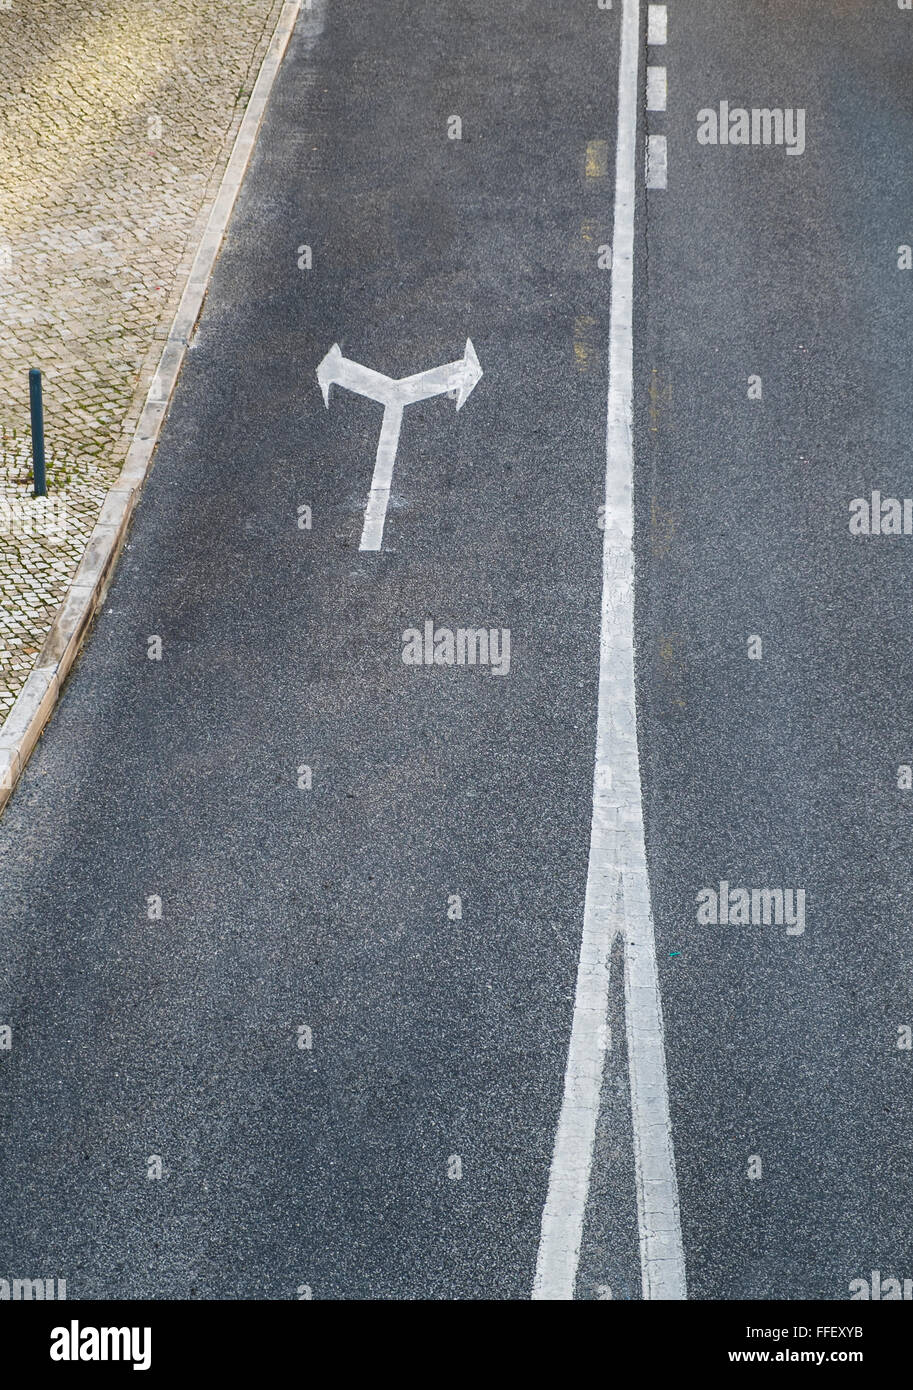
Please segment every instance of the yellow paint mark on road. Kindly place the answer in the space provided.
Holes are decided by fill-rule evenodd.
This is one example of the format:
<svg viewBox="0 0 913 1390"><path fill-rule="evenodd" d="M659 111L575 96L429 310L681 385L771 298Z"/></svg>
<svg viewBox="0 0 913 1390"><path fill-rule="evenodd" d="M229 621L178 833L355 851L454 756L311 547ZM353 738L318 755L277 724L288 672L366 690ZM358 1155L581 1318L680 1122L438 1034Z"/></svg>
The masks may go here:
<svg viewBox="0 0 913 1390"><path fill-rule="evenodd" d="M587 178L606 178L608 174L608 142L604 140L595 140L589 142L586 149L585 174Z"/></svg>
<svg viewBox="0 0 913 1390"><path fill-rule="evenodd" d="M664 558L669 554L677 525L672 510L664 510L653 497L651 503L651 551L655 558Z"/></svg>
<svg viewBox="0 0 913 1390"><path fill-rule="evenodd" d="M582 223L581 230L581 236L582 240L587 247L593 247L597 242L597 238L599 234L599 223L597 219L593 218L585 218Z"/></svg>
<svg viewBox="0 0 913 1390"><path fill-rule="evenodd" d="M668 683L665 694L670 705L680 709L686 708L686 700L682 697L688 670L684 637L677 632L660 635L658 641L658 652L661 664L660 674Z"/></svg>
<svg viewBox="0 0 913 1390"><path fill-rule="evenodd" d="M574 322L574 339L573 346L575 362L578 371L585 373L590 371L594 363L599 360L600 349L598 331L598 321L590 316L578 316Z"/></svg>
<svg viewBox="0 0 913 1390"><path fill-rule="evenodd" d="M649 410L650 432L657 432L659 426L661 407L671 405L671 383L664 382L657 369L653 367L648 392L650 403Z"/></svg>

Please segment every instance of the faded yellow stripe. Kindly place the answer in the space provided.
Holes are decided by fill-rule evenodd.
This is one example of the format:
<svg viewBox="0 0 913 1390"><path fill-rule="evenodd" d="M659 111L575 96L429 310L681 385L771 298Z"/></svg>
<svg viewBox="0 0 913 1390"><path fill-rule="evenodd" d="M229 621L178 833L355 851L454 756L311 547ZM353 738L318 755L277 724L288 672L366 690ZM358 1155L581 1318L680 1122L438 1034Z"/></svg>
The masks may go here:
<svg viewBox="0 0 913 1390"><path fill-rule="evenodd" d="M586 149L585 174L587 178L605 178L608 174L608 142L604 140L595 140L589 142Z"/></svg>

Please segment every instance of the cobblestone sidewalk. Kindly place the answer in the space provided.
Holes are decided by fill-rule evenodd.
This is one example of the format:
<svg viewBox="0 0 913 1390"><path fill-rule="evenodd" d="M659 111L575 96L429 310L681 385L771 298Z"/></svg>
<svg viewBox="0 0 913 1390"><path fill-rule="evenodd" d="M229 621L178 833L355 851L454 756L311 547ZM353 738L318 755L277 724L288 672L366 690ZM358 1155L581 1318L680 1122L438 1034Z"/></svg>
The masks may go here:
<svg viewBox="0 0 913 1390"><path fill-rule="evenodd" d="M27 678L96 521L105 493L120 470L206 217L283 0L164 0L0 0L0 722ZM32 498L28 368L43 369L48 499Z"/></svg>

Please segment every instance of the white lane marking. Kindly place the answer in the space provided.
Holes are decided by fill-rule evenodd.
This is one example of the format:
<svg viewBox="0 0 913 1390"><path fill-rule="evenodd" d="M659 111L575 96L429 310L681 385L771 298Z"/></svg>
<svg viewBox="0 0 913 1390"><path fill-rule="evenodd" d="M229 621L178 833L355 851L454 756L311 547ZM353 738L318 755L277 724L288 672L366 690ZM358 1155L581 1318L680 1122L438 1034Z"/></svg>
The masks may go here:
<svg viewBox="0 0 913 1390"><path fill-rule="evenodd" d="M667 139L665 135L649 135L646 145L645 180L647 189L665 189L667 185Z"/></svg>
<svg viewBox="0 0 913 1390"><path fill-rule="evenodd" d="M458 412L483 374L471 340L467 338L463 358L398 380L377 372L343 356L335 342L317 367L317 375L325 405L329 409L330 387L335 384L379 402L385 407L370 494L366 509L360 546L360 551L380 551L404 406L448 392L455 396Z"/></svg>
<svg viewBox="0 0 913 1390"><path fill-rule="evenodd" d="M665 112L667 103L667 70L665 66L658 66L648 65L646 75L646 86L647 110L651 112Z"/></svg>
<svg viewBox="0 0 913 1390"><path fill-rule="evenodd" d="M640 0L623 0L619 85L609 362L609 378L598 711L590 851L573 1021L561 1108L542 1223L532 1299L565 1300L574 1298L605 1060L610 952L618 931L624 937L626 1012L643 1291L645 1298L682 1299L686 1294L676 1179L671 1139L663 1033L645 855L636 726L633 644L633 453L632 430L633 347L633 269Z"/></svg>
<svg viewBox="0 0 913 1390"><path fill-rule="evenodd" d="M386 514L392 480L392 476L404 407L398 401L385 406L370 494L365 514L360 550L378 551L381 547Z"/></svg>
<svg viewBox="0 0 913 1390"><path fill-rule="evenodd" d="M647 41L648 45L659 45L667 43L667 6L663 4L652 4L648 4Z"/></svg>

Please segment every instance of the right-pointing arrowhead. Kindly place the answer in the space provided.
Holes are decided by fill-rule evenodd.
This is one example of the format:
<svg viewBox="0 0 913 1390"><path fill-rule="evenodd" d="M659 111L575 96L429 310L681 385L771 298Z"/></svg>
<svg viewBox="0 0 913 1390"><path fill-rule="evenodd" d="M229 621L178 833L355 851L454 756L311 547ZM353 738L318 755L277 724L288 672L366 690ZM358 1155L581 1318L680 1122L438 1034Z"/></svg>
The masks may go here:
<svg viewBox="0 0 913 1390"><path fill-rule="evenodd" d="M326 407L329 407L329 392L331 384L338 380L338 365L342 357L341 351L338 343L334 343L317 368L317 375Z"/></svg>
<svg viewBox="0 0 913 1390"><path fill-rule="evenodd" d="M460 386L456 404L458 412L483 374L479 361L471 340L467 338L463 362L462 380Z"/></svg>

